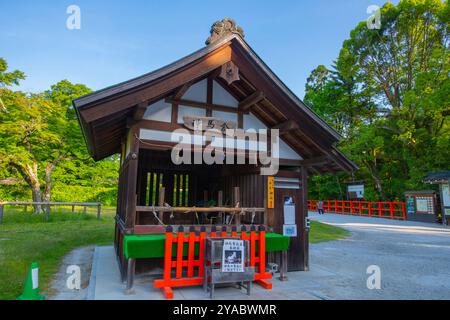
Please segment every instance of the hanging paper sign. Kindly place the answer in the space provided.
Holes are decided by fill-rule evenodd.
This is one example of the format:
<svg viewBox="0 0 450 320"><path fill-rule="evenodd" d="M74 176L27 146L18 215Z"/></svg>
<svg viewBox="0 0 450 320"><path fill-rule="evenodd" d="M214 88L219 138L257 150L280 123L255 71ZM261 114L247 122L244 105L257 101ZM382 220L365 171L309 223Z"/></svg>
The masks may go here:
<svg viewBox="0 0 450 320"><path fill-rule="evenodd" d="M267 197L267 208L269 209L273 209L274 207L274 198L275 194L274 189L274 178L273 176L269 176L267 186L268 184Z"/></svg>
<svg viewBox="0 0 450 320"><path fill-rule="evenodd" d="M223 247L222 260L222 272L244 272L244 241L242 240L224 239Z"/></svg>
<svg viewBox="0 0 450 320"><path fill-rule="evenodd" d="M285 196L284 199L283 209L284 215L284 224L289 225L291 225L296 224L295 217L295 205L294 198L291 196Z"/></svg>

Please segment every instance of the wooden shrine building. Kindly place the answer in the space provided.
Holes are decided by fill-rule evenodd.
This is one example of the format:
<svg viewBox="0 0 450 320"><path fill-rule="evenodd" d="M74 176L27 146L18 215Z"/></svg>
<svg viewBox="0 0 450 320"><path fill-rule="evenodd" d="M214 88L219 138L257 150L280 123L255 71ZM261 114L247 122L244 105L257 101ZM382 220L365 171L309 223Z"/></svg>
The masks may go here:
<svg viewBox="0 0 450 320"><path fill-rule="evenodd" d="M117 153L121 155L116 222L116 249L123 271L127 262L123 255L123 237L129 235L143 235L164 233L164 225L240 225L263 224L269 231L282 234L285 222L284 211L285 204L294 205L294 223L297 229L296 236L291 237L288 255L289 270L308 270L308 241L306 224L307 210L307 178L312 175L356 170L356 166L334 147L340 138L339 134L319 117L286 87L244 40L243 32L230 18L214 23L205 47L169 65L141 76L84 96L73 101L90 155L97 161ZM266 130L269 139L271 129L279 129L279 170L273 175L261 174L266 165L262 163L226 164L176 164L171 156L175 144L172 133L176 130L192 131L200 120L224 128ZM250 153L249 143L241 147L233 147L236 152ZM200 151L205 150L212 141L207 138L200 142ZM148 264L143 258L137 266L140 270ZM272 148L267 144L267 153L271 154Z"/></svg>

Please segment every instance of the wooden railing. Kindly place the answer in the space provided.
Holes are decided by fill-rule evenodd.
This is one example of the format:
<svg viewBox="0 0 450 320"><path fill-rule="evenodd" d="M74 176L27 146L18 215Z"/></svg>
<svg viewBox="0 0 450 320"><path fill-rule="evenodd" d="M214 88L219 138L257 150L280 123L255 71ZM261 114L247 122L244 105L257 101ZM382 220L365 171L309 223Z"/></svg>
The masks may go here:
<svg viewBox="0 0 450 320"><path fill-rule="evenodd" d="M373 217L378 217L402 220L406 220L406 208L404 202L380 202L358 201L334 200L322 200L324 212L329 213L343 214L364 216ZM309 211L318 211L318 204L319 200L308 200L308 207Z"/></svg>
<svg viewBox="0 0 450 320"><path fill-rule="evenodd" d="M86 213L86 208L90 206L97 207L97 219L100 219L101 211L101 204L97 202L34 202L12 201L0 202L0 223L2 223L4 211L4 206L6 205L21 206L25 206L25 210L29 206L40 205L44 207L46 221L49 221L50 209L51 206L72 206L72 211L73 213L76 206L84 207L84 213Z"/></svg>

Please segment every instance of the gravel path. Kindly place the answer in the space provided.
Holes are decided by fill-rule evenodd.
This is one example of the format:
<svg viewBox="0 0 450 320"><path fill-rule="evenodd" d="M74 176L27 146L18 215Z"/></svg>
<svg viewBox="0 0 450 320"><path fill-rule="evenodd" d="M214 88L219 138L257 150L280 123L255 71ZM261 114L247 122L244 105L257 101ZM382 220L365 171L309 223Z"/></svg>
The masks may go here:
<svg viewBox="0 0 450 320"><path fill-rule="evenodd" d="M313 279L322 285L314 290L316 294L328 299L450 299L450 229L437 224L433 224L405 221L395 221L384 219L332 214L319 215L310 212L310 219L342 227L351 231L352 235L347 239L311 245L310 252L311 270L325 270L332 274L325 278L315 277ZM378 265L381 270L381 289L368 290L366 283L369 276L366 272L368 265Z"/></svg>
<svg viewBox="0 0 450 320"><path fill-rule="evenodd" d="M73 250L63 258L63 259L58 272L52 282L49 296L47 296L47 299L54 300L82 300L86 299L91 271L92 265L92 260L95 247L93 246L86 246ZM80 266L80 290L69 289L66 283L70 274L67 273L67 268L72 265Z"/></svg>

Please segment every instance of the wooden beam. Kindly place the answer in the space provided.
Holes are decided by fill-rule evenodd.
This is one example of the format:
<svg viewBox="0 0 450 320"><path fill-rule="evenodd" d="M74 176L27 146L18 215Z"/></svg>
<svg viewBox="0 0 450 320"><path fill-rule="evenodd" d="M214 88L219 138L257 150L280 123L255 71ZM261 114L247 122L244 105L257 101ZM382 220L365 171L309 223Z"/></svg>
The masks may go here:
<svg viewBox="0 0 450 320"><path fill-rule="evenodd" d="M207 117L211 117L212 115L212 110L211 106L213 103L213 79L210 77L208 77L207 80L207 102L208 106L206 108L206 115Z"/></svg>
<svg viewBox="0 0 450 320"><path fill-rule="evenodd" d="M146 102L141 102L136 106L134 111L133 114L133 119L137 121L142 120L147 109L148 105Z"/></svg>
<svg viewBox="0 0 450 320"><path fill-rule="evenodd" d="M294 120L290 119L271 127L273 128L271 129L279 129L280 131L280 135L284 135L290 131L294 130L299 129L299 127L297 123Z"/></svg>
<svg viewBox="0 0 450 320"><path fill-rule="evenodd" d="M239 103L239 109L243 111L248 111L251 107L265 98L265 96L263 92L261 91L257 91L252 94Z"/></svg>
<svg viewBox="0 0 450 320"><path fill-rule="evenodd" d="M257 207L180 207L152 206L137 206L136 209L137 212L177 212L187 214L192 214L196 212L224 212L228 213L239 212L256 212L265 213L265 208ZM236 197L236 192L239 192L239 190L234 189L235 195ZM238 186L234 188L239 188Z"/></svg>
<svg viewBox="0 0 450 320"><path fill-rule="evenodd" d="M189 100L181 99L166 98L164 102L169 103L180 105L190 106L193 107L213 110L233 113L237 113L240 111L236 108L233 108L233 107L215 104L201 102Z"/></svg>
<svg viewBox="0 0 450 320"><path fill-rule="evenodd" d="M193 84L190 82L181 86L178 90L174 95L174 99L180 99L187 91L191 86Z"/></svg>
<svg viewBox="0 0 450 320"><path fill-rule="evenodd" d="M310 167L317 165L324 164L330 161L329 157L325 155L325 156L316 157L316 158L305 159L300 161L301 166Z"/></svg>

